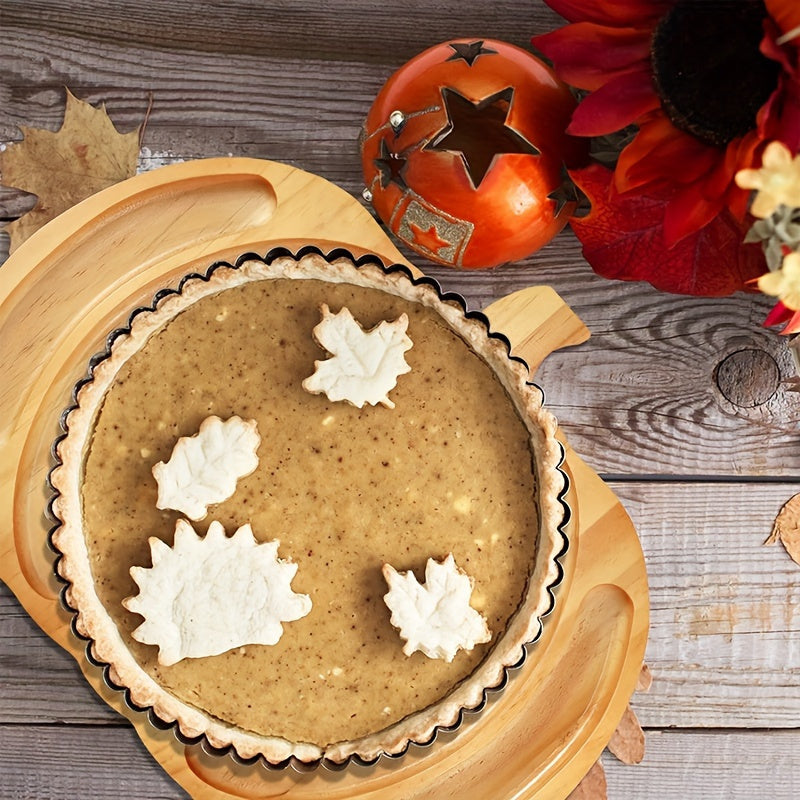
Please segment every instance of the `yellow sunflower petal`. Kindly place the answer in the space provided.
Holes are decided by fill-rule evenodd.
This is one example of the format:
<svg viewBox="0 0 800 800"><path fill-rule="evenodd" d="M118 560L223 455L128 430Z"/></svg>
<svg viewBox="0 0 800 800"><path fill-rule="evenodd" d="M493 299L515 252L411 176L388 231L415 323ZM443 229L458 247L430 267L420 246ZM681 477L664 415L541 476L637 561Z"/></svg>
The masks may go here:
<svg viewBox="0 0 800 800"><path fill-rule="evenodd" d="M757 190L750 211L757 217L766 218L782 204L792 207L800 207L800 156L793 156L789 148L779 141L773 141L765 148L760 169L744 169L737 172L735 178L737 185L745 189Z"/></svg>
<svg viewBox="0 0 800 800"><path fill-rule="evenodd" d="M781 141L776 140L769 143L765 148L762 159L762 167L781 170L787 166L792 162L792 154L788 147Z"/></svg>
<svg viewBox="0 0 800 800"><path fill-rule="evenodd" d="M776 297L780 295L783 284L783 277L780 271L766 273L758 278L758 287L761 292L770 296Z"/></svg>
<svg viewBox="0 0 800 800"><path fill-rule="evenodd" d="M800 253L794 252L785 256L781 267L781 271L787 279L797 283L800 287Z"/></svg>
<svg viewBox="0 0 800 800"><path fill-rule="evenodd" d="M794 290L780 295L780 299L784 306L793 311L797 311L800 310L800 290Z"/></svg>
<svg viewBox="0 0 800 800"><path fill-rule="evenodd" d="M747 168L736 171L735 178L735 182L740 188L747 189L760 189L762 182L759 169Z"/></svg>

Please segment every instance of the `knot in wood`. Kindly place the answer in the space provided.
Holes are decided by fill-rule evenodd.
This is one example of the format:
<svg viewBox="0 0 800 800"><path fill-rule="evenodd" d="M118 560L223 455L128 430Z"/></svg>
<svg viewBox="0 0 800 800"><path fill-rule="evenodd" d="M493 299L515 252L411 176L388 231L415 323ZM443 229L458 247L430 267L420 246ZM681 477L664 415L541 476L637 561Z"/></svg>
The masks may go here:
<svg viewBox="0 0 800 800"><path fill-rule="evenodd" d="M717 386L724 397L735 406L743 408L754 408L764 404L776 394L780 381L780 370L774 358L768 353L762 350L750 348L736 351L727 356L717 365L714 376Z"/></svg>

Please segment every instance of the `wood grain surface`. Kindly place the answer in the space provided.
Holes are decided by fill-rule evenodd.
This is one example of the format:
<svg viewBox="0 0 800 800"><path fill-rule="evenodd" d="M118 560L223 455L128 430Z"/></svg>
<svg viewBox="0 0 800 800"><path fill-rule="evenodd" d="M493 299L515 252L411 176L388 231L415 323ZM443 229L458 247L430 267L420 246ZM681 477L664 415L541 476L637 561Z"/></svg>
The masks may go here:
<svg viewBox="0 0 800 800"><path fill-rule="evenodd" d="M654 675L653 689L633 703L648 732L646 760L635 768L604 758L611 800L650 798L795 798L800 791L800 570L779 546L763 547L777 510L800 486L800 396L784 383L797 372L783 339L760 325L771 304L767 298L744 294L724 299L687 298L660 294L646 285L606 281L594 275L567 231L529 260L487 272L460 273L410 258L477 308L531 283L551 284L593 332L588 343L550 356L537 376L573 448L610 482L633 518L641 537L649 572L652 614L648 659ZM140 167L146 169L177 160L228 154L280 160L321 175L357 196L362 186L356 140L360 124L383 81L405 60L439 41L457 37L497 37L528 48L530 36L555 28L560 19L539 0L510 0L500 3L429 0L390 4L369 0L339 0L312 5L296 0L101 2L95 0L0 0L0 143L20 139L20 124L57 129L63 112L63 85L91 103L104 102L121 131L139 125L152 98ZM0 798L180 798L186 796L151 760L128 725L97 699L70 658L39 632L6 587L0 588ZM32 205L33 197L4 187L0 191L0 220L14 219ZM0 236L0 262L6 258L7 242ZM87 755L92 764L92 784L87 784Z"/></svg>

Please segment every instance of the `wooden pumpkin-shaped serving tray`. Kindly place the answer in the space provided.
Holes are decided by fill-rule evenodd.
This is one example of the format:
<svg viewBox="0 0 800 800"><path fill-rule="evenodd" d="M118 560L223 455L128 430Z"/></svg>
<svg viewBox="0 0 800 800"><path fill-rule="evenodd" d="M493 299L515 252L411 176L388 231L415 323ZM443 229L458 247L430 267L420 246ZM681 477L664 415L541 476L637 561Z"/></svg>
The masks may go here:
<svg viewBox="0 0 800 800"><path fill-rule="evenodd" d="M321 178L275 162L230 158L178 164L135 177L91 197L46 226L14 253L0 271L0 554L0 576L44 632L75 657L89 682L103 699L131 721L144 744L162 766L192 797L209 799L289 797L298 799L491 797L495 800L565 798L598 757L619 721L634 688L646 645L649 610L644 560L636 532L615 495L566 444L572 518L567 531L571 545L562 562L566 575L556 594L556 606L525 663L479 715L467 715L457 732L441 733L427 749L413 746L404 757L336 771L269 770L259 763L247 765L178 741L171 730L160 731L105 683L102 671L87 661L83 643L70 631L71 616L62 608L47 539L49 524L44 515L51 446L58 433L58 418L92 355L102 349L104 334L125 322L129 308L150 303L155 292L191 272L204 272L215 260L232 260L245 251L262 253L279 244L295 249L311 243L325 250L343 246L357 255L372 251L387 262L407 263L360 202ZM533 371L556 348L585 341L589 331L549 287L533 287L503 298L484 309L495 330L502 331Z"/></svg>

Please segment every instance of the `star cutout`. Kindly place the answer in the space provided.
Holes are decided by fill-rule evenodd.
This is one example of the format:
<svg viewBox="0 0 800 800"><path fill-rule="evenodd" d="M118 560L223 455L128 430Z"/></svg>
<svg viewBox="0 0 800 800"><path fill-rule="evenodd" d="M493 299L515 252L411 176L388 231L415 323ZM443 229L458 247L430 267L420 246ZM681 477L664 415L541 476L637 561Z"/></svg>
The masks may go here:
<svg viewBox="0 0 800 800"><path fill-rule="evenodd" d="M555 189L548 194L547 198L554 201L556 205L555 210L555 216L558 216L566 205L570 203L577 203L578 199L578 190L574 183L569 179L568 175L564 174L562 179L562 183Z"/></svg>
<svg viewBox="0 0 800 800"><path fill-rule="evenodd" d="M454 152L461 156L474 189L478 188L489 170L496 156L507 153L537 156L540 151L519 133L506 124L513 96L513 88L509 87L474 104L452 88L443 88L441 92L447 117L447 123L424 148L428 150Z"/></svg>
<svg viewBox="0 0 800 800"><path fill-rule="evenodd" d="M423 229L414 223L409 224L415 244L436 255L440 249L451 244L450 242L440 237L434 224L431 224L429 228Z"/></svg>
<svg viewBox="0 0 800 800"><path fill-rule="evenodd" d="M454 61L462 59L471 67L480 55L496 54L498 51L487 48L484 48L484 40L480 40L469 43L462 42L449 44L454 52L446 61Z"/></svg>
<svg viewBox="0 0 800 800"><path fill-rule="evenodd" d="M397 154L390 151L384 138L380 143L379 157L373 162L379 173L381 187L385 189L391 181L395 183L404 191L407 187L402 172L406 163L406 159Z"/></svg>

